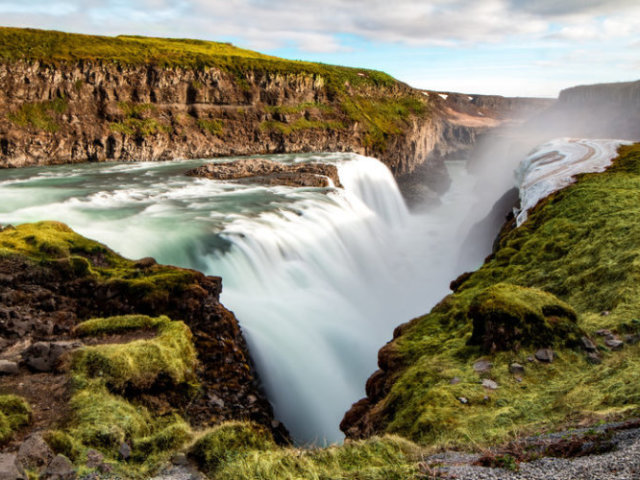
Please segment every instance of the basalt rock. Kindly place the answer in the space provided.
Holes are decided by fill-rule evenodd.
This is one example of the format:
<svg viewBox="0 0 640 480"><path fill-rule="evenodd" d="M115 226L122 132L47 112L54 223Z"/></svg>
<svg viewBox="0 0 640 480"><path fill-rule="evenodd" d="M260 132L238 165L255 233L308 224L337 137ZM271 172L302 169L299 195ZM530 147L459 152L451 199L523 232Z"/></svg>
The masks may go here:
<svg viewBox="0 0 640 480"><path fill-rule="evenodd" d="M328 187L332 185L341 187L337 166L333 165L314 163L285 164L267 159L250 158L221 163L211 163L188 171L185 175L219 180L232 181L270 185L281 185L299 187Z"/></svg>
<svg viewBox="0 0 640 480"><path fill-rule="evenodd" d="M184 321L191 330L198 358L197 381L200 386L197 396L183 399L178 392L164 391L152 392L159 404L175 405L194 427L204 427L228 420L249 418L270 428L274 419L271 408L261 388L237 320L220 302L221 279L194 271L147 262L141 270L139 263L122 258L102 245L83 238L64 225L54 222L43 222L39 224L7 228L0 232L0 243L6 247L17 244L29 237L34 253L24 253L19 250L0 256L0 270L4 273L0 298L0 310L6 313L11 322L0 322L0 329L8 341L4 351L22 348L23 363L34 371L3 377L3 385L26 399L33 409L35 421L28 429L48 429L57 421L68 400L70 384L65 378L65 365L59 365L63 353L80 345L72 328L80 322L91 318L130 314L167 315L172 319ZM287 439L287 434L282 426L276 432L280 440ZM210 403L209 395L215 395L223 401ZM63 251L73 245L74 255ZM114 278L115 271L123 275ZM116 264L118 270L110 270Z"/></svg>

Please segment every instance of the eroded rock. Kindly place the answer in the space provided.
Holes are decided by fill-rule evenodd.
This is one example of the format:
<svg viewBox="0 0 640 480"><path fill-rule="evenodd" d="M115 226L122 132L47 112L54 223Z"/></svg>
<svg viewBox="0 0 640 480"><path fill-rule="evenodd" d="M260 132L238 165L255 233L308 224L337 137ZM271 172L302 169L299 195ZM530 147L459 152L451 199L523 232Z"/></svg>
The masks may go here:
<svg viewBox="0 0 640 480"><path fill-rule="evenodd" d="M332 185L341 186L337 167L333 165L317 163L303 163L287 164L266 159L251 158L222 163L211 163L188 171L185 175L219 180L245 182L271 185L281 185L299 187L328 187Z"/></svg>

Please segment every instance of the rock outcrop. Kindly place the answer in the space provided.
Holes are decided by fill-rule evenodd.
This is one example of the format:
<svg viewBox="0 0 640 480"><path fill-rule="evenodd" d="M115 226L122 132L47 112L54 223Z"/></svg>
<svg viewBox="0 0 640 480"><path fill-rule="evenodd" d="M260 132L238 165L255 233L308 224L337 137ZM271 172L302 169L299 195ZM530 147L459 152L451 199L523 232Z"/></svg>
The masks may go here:
<svg viewBox="0 0 640 480"><path fill-rule="evenodd" d="M341 186L337 167L333 165L313 163L286 164L265 159L249 158L221 163L210 163L186 172L187 176L201 177L218 180L235 181L243 183L255 183L267 185L279 185L303 187L318 187Z"/></svg>
<svg viewBox="0 0 640 480"><path fill-rule="evenodd" d="M178 389L159 388L165 376L161 373L142 397L147 407L165 415L175 407L195 427L199 428L229 420L253 420L274 431L281 441L288 435L273 417L271 408L260 387L240 328L233 314L220 303L221 279L204 275L195 271L160 265L148 260L137 262L124 259L101 244L85 239L62 224L53 221L4 228L0 233L0 340L4 346L0 358L21 365L18 372L2 377L0 394L11 393L26 399L34 413L29 427L21 429L18 439L32 430L52 429L64 417L69 399L69 356L91 342L84 337L80 338L74 328L79 322L92 318L134 314L163 315L186 323L198 362L192 383L199 386L187 395ZM148 339L149 335L143 332L111 336L101 342L118 343ZM134 390L126 395L142 395Z"/></svg>

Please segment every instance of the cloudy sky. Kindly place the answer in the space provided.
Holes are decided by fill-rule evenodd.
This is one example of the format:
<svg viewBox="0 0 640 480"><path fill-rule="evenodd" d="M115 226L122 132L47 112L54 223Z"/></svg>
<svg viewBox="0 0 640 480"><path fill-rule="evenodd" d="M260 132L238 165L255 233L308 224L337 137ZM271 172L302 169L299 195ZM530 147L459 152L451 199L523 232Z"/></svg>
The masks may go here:
<svg viewBox="0 0 640 480"><path fill-rule="evenodd" d="M560 89L579 84L640 79L640 0L277 0L27 0L0 0L0 25L32 27L96 34L132 34L231 41L236 45L287 58L310 60L383 70L416 87L441 90L512 95L556 96Z"/></svg>

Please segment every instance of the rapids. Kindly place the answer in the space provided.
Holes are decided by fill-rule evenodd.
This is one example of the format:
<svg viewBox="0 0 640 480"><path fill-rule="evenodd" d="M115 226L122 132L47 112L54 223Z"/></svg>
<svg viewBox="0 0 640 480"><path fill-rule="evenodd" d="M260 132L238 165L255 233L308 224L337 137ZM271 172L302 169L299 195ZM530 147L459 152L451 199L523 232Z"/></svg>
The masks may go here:
<svg viewBox="0 0 640 480"><path fill-rule="evenodd" d="M322 161L337 164L344 189L270 187L227 183L183 176L183 172L204 162L191 160L158 163L88 164L0 171L0 224L15 224L49 219L65 222L81 234L102 242L129 258L153 256L160 262L198 269L223 278L222 302L236 314L246 336L254 360L277 418L284 422L299 444L321 444L342 441L338 425L349 405L363 396L366 378L376 369L377 351L391 336L395 326L427 311L448 292L448 283L460 273L458 255L472 215L474 178L467 172L464 162L447 162L454 183L440 205L421 215L408 213L391 173L380 161L355 154L272 155L267 158L285 162ZM477 268L486 252L481 253L463 268Z"/></svg>

